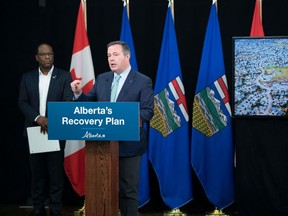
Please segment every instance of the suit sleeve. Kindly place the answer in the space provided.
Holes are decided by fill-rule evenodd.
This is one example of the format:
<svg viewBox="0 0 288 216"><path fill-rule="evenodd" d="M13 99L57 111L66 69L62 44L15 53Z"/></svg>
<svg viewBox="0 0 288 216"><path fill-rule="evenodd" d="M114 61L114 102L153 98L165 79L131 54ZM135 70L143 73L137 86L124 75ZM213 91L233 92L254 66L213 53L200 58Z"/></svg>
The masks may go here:
<svg viewBox="0 0 288 216"><path fill-rule="evenodd" d="M29 74L24 74L20 82L18 104L20 110L24 115L27 120L34 123L34 119L39 115L39 111L34 107L39 107L38 103L39 101L39 94L37 94L37 89L33 89L33 84L31 80L31 75Z"/></svg>
<svg viewBox="0 0 288 216"><path fill-rule="evenodd" d="M154 97L152 81L151 79L147 77L148 78L144 79L143 85L141 89L140 96L140 116L143 122L146 122L151 120L153 116L154 112Z"/></svg>

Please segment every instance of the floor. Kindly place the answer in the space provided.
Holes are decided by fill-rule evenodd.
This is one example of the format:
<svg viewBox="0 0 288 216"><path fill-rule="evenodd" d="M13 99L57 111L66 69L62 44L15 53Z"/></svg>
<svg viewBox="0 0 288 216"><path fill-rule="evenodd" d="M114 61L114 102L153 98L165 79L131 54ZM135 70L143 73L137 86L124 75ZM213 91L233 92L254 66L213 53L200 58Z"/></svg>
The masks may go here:
<svg viewBox="0 0 288 216"><path fill-rule="evenodd" d="M237 216L235 212L231 213L225 212L225 214L221 212L205 213L201 214L195 213L189 213L181 212L180 210L168 211L160 211L156 212L149 210L141 210L138 216ZM31 206L27 206L14 204L0 204L0 216L29 216L30 213L32 209ZM85 216L85 214L83 214L81 210L82 206L63 206L62 213L63 216ZM49 216L48 212L49 212L47 208L47 216Z"/></svg>

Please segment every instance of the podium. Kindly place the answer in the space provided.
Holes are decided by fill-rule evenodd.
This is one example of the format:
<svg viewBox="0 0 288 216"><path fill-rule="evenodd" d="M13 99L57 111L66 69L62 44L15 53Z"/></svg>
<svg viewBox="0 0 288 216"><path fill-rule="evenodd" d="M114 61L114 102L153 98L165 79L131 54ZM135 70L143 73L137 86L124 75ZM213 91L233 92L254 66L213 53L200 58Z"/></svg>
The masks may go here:
<svg viewBox="0 0 288 216"><path fill-rule="evenodd" d="M85 160L86 165L85 182L85 215L90 216L96 216L100 215L111 216L117 216L119 211L118 202L118 189L119 167L118 165L119 161L119 143L115 141L85 141L86 145L85 149L86 153Z"/></svg>
<svg viewBox="0 0 288 216"><path fill-rule="evenodd" d="M113 140L126 141L131 141L140 140L140 114L140 110L138 102L75 102L48 102L48 118L49 124L48 139L55 140L85 140L85 216L117 216L119 209L118 197L119 185L119 142Z"/></svg>

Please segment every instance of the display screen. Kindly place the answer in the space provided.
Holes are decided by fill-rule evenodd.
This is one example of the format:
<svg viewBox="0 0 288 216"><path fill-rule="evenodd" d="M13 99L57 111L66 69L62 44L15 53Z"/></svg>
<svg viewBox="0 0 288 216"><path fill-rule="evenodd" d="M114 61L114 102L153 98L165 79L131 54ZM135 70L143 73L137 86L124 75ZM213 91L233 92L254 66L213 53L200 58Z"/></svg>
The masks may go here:
<svg viewBox="0 0 288 216"><path fill-rule="evenodd" d="M281 117L288 116L288 37L280 36L275 37L232 37L233 47L233 81L232 108L234 117Z"/></svg>

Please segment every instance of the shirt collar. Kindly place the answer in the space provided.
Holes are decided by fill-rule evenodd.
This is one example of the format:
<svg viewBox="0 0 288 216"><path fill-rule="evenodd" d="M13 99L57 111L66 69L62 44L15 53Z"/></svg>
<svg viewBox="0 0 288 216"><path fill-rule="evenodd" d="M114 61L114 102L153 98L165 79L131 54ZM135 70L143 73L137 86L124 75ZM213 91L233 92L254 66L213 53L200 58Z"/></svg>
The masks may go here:
<svg viewBox="0 0 288 216"><path fill-rule="evenodd" d="M128 68L121 73L119 74L123 80L127 80L126 79L131 69L131 66L128 67ZM118 74L114 72L114 79L115 77L115 76Z"/></svg>
<svg viewBox="0 0 288 216"><path fill-rule="evenodd" d="M54 68L54 66L53 64L47 75L51 75ZM40 66L38 69L39 75L43 75L42 70L41 72Z"/></svg>

